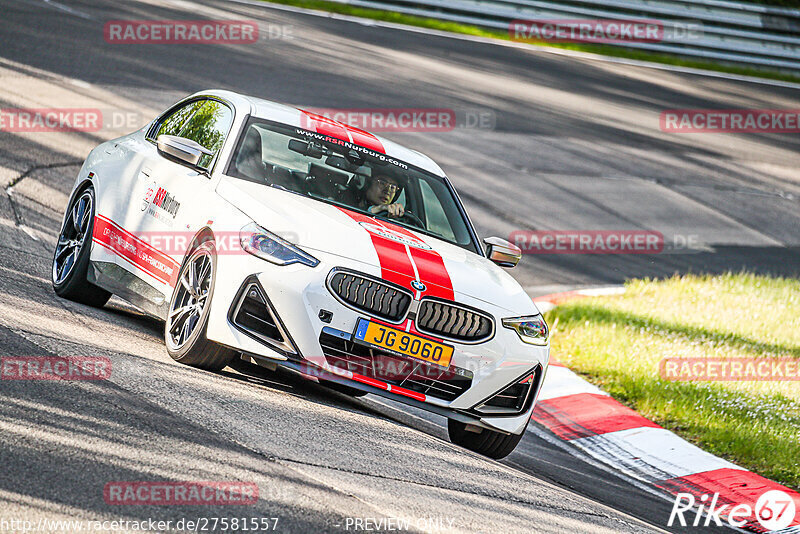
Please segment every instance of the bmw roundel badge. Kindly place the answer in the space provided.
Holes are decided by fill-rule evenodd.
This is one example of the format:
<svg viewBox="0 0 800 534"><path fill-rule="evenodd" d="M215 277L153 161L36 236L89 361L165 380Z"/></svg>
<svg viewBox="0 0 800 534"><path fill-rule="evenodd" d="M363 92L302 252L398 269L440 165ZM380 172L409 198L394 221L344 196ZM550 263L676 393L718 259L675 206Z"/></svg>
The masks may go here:
<svg viewBox="0 0 800 534"><path fill-rule="evenodd" d="M418 291L423 292L427 289L426 285L423 283L417 280L413 280L410 284L412 288Z"/></svg>

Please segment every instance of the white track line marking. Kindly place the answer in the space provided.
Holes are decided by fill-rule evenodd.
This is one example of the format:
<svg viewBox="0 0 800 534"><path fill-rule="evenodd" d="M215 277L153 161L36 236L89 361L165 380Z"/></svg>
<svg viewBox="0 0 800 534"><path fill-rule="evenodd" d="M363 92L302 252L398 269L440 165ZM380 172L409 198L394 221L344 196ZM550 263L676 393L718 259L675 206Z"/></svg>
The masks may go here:
<svg viewBox="0 0 800 534"><path fill-rule="evenodd" d="M607 287L603 287L577 290L576 293L585 296L602 296L617 295L624 294L626 290L624 286L611 286Z"/></svg>
<svg viewBox="0 0 800 534"><path fill-rule="evenodd" d="M655 482L724 468L740 470L744 469L721 458L715 456L686 441L670 431L662 428L643 427L613 432L572 440L571 443L598 459L615 466L629 475L647 482Z"/></svg>
<svg viewBox="0 0 800 534"><path fill-rule="evenodd" d="M565 367L551 365L548 367L547 376L540 393L537 402L541 401L575 394L586 393L604 395L608 394L587 381L581 379L576 373Z"/></svg>

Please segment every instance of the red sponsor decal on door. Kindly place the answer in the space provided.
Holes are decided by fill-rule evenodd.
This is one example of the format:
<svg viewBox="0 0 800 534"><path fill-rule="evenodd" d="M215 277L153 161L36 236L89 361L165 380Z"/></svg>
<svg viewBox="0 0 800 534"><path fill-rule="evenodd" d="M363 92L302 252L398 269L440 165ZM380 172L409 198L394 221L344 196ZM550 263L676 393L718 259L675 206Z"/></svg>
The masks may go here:
<svg viewBox="0 0 800 534"><path fill-rule="evenodd" d="M180 266L173 259L121 227L112 221L100 215L96 215L94 223L93 241L113 252L146 273L172 286L176 283Z"/></svg>

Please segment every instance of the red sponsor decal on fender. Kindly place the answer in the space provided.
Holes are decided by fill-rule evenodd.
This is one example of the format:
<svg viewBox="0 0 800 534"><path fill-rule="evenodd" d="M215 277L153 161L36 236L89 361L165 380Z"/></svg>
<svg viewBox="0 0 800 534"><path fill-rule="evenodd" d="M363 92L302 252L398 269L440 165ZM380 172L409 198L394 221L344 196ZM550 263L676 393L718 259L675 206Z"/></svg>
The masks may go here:
<svg viewBox="0 0 800 534"><path fill-rule="evenodd" d="M94 222L93 241L108 249L150 275L172 286L176 283L180 266L171 258L103 216L97 215Z"/></svg>

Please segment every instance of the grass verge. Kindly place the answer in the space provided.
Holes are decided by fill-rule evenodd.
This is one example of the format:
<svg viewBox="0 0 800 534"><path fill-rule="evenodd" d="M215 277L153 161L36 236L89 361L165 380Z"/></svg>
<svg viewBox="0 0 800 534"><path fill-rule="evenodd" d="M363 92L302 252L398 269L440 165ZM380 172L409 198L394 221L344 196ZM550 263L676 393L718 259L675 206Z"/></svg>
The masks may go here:
<svg viewBox="0 0 800 534"><path fill-rule="evenodd" d="M323 0L261 0L265 2L317 10L346 15L449 32L482 37L494 38L508 41L512 40L508 32L471 25L381 10L363 8L341 3ZM800 76L782 72L686 58L677 56L623 48L609 45L577 43L570 44L542 42L537 45L563 49L594 53L614 57L659 63L676 66L691 68L800 83Z"/></svg>
<svg viewBox="0 0 800 534"><path fill-rule="evenodd" d="M683 276L661 281L644 280L627 283L624 295L574 300L558 307L546 315L553 328L552 345L553 356L644 416L673 431L704 449L794 489L800 489L800 381L721 382L679 382L662 380L659 374L659 362L664 358L794 358L800 362L800 280L766 277L747 274L729 274L720 276Z"/></svg>

